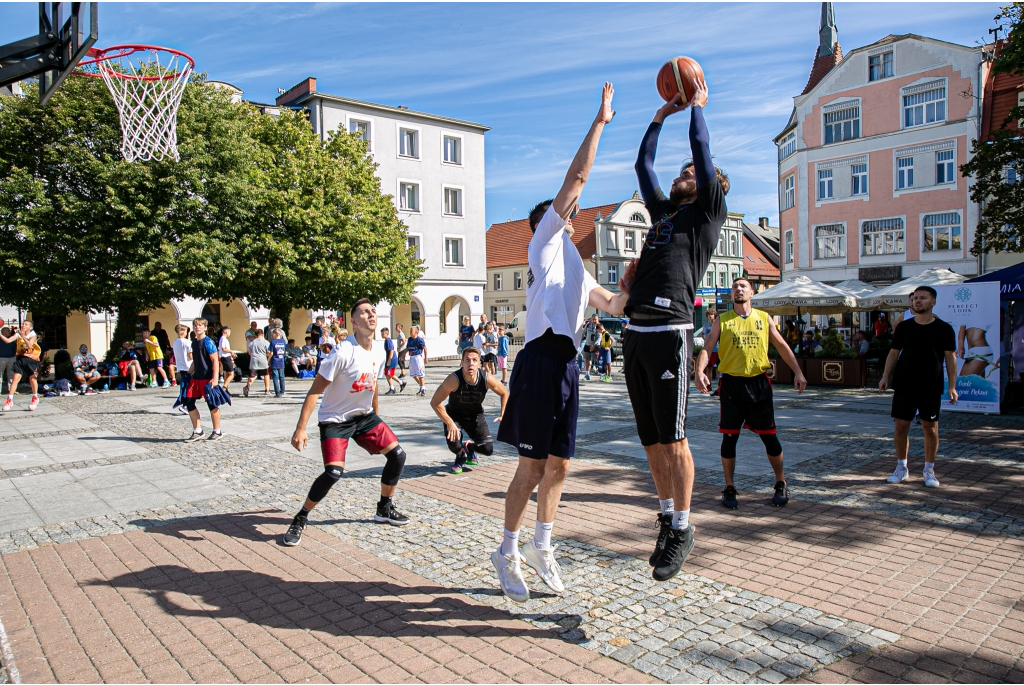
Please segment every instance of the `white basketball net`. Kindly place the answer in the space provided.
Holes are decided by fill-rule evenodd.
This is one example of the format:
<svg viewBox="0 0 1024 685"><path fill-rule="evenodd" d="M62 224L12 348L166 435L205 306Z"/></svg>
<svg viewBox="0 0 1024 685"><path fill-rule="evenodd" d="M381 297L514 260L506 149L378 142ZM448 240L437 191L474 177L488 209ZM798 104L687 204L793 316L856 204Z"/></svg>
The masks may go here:
<svg viewBox="0 0 1024 685"><path fill-rule="evenodd" d="M182 54L159 48L122 50L95 63L95 71L102 76L118 108L123 136L121 149L125 159L129 161L161 160L170 156L176 161L180 160L176 144L176 116L183 92L193 68L193 60Z"/></svg>

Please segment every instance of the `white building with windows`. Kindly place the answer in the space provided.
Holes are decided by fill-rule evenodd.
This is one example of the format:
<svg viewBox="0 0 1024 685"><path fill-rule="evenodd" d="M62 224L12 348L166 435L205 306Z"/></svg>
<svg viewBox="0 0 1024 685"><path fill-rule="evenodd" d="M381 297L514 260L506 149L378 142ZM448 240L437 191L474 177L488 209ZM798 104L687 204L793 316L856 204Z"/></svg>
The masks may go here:
<svg viewBox="0 0 1024 685"><path fill-rule="evenodd" d="M486 274L486 251L484 134L490 128L476 123L390 106L316 92L316 79L310 77L278 97L275 105L307 109L313 130L324 137L333 130L357 133L367 142L384 192L393 195L400 219L407 225L409 245L415 245L425 268L409 304L378 304L379 327L402 322L407 332L411 324L421 325L430 358L456 354L458 325L462 314L477 317L484 312L483 291Z"/></svg>
<svg viewBox="0 0 1024 685"><path fill-rule="evenodd" d="M938 266L966 275L978 274L978 260L970 254L980 208L970 199L968 183L957 170L967 159L980 122L980 93L985 70L981 47L967 47L911 34L887 37L842 56L831 3L822 3L819 48L805 91L796 97L789 122L777 137L783 278L801 274L827 283L853 279L888 284Z"/></svg>

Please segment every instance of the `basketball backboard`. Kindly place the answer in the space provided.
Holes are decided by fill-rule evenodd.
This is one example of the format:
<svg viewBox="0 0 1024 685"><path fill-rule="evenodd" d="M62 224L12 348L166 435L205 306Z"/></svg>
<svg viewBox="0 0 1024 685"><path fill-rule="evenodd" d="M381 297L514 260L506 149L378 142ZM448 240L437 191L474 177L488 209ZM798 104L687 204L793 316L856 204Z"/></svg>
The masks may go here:
<svg viewBox="0 0 1024 685"><path fill-rule="evenodd" d="M39 34L0 47L0 87L11 85L35 75L39 78L41 104L45 104L64 80L85 56L98 38L98 2L39 2Z"/></svg>

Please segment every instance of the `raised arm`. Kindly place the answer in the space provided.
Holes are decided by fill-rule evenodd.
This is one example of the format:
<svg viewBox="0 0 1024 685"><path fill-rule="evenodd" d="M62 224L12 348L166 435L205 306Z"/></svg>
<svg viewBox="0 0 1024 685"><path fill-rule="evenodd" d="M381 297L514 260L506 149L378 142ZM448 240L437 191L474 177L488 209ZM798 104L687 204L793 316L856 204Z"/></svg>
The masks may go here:
<svg viewBox="0 0 1024 685"><path fill-rule="evenodd" d="M563 219L567 219L578 200L586 183L595 158L598 145L604 126L611 121L615 113L611 108L611 104L614 91L611 83L606 82L603 87L601 104L598 114L573 160L566 175L561 188L555 197L552 206L555 212Z"/></svg>
<svg viewBox="0 0 1024 685"><path fill-rule="evenodd" d="M703 116L703 107L707 101L707 87L705 82L702 78L695 81L697 89L691 101L691 118L689 130L689 137L694 167L695 179L698 188L704 188L710 185L715 178L715 170L709 147L710 137Z"/></svg>
<svg viewBox="0 0 1024 685"><path fill-rule="evenodd" d="M655 119L649 126L641 142L635 167L641 195L645 202L653 202L656 198L655 192L659 187L658 180L653 168L657 147L658 138L662 128L662 124L657 115Z"/></svg>

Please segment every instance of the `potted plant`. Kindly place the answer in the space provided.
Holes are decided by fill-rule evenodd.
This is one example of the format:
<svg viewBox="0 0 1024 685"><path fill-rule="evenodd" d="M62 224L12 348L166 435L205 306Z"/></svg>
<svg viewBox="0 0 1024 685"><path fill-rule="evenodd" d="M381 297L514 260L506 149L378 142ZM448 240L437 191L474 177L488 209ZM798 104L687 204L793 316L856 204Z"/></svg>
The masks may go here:
<svg viewBox="0 0 1024 685"><path fill-rule="evenodd" d="M809 385L831 385L851 387L863 387L866 383L866 365L863 359L859 359L854 349L845 346L836 329L831 329L823 339L820 348L816 350L813 358L804 360L804 371Z"/></svg>
<svg viewBox="0 0 1024 685"><path fill-rule="evenodd" d="M767 370L766 374L772 383L791 384L794 378L793 370L789 366L780 356L778 352L773 345L768 345L768 356L771 367Z"/></svg>

